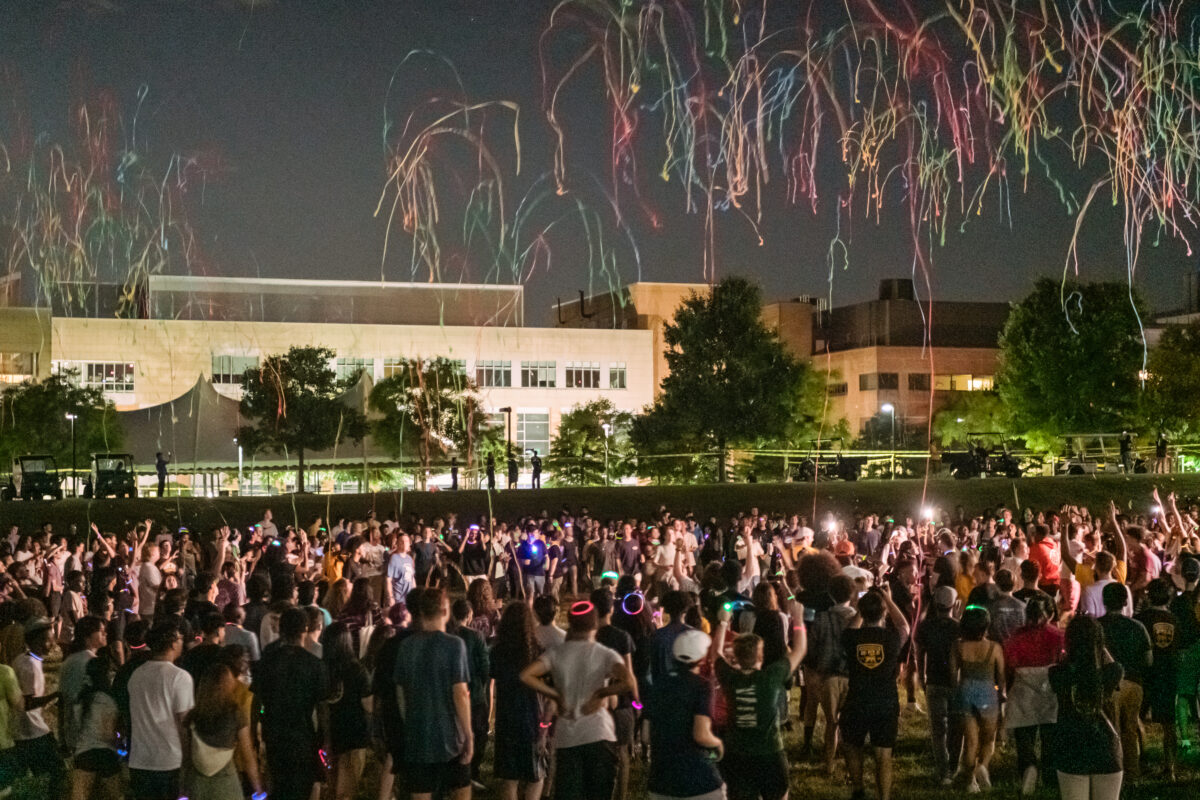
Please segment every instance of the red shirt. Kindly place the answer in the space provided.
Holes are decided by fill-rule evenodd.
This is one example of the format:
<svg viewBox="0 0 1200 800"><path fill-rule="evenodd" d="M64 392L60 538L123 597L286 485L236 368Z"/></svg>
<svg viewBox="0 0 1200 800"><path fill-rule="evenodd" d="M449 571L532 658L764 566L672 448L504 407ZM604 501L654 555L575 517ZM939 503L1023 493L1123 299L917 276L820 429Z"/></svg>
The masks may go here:
<svg viewBox="0 0 1200 800"><path fill-rule="evenodd" d="M1065 634L1054 625L1044 625L1039 627L1023 627L1013 633L1004 645L1004 656L1006 668L1012 670L1024 667L1036 667L1051 666L1059 662L1064 648Z"/></svg>
<svg viewBox="0 0 1200 800"><path fill-rule="evenodd" d="M1060 574L1061 557L1057 543L1051 538L1047 538L1030 546L1029 559L1038 564L1040 571L1040 580L1044 583L1058 583Z"/></svg>

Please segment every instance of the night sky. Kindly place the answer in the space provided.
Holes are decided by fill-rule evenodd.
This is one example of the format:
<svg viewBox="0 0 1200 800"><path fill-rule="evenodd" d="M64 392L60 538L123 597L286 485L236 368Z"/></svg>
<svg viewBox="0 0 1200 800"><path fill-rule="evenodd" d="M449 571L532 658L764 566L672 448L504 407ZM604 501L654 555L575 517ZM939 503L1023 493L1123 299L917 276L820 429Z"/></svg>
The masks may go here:
<svg viewBox="0 0 1200 800"><path fill-rule="evenodd" d="M393 71L414 48L436 51L457 65L471 100L511 99L521 105L522 172L506 179L512 203L551 167L551 136L542 111L538 43L553 4L535 0L309 0L271 3L260 0L7 0L0 14L0 140L15 136L16 120L25 119L35 135L69 141L71 105L102 90L111 90L128 122L138 108L139 88L148 88L137 116L137 136L150 163L164 164L173 153L202 155L211 169L202 191L191 193L191 216L204 254L199 272L241 276L379 279L385 222L372 216L385 182L384 105ZM934 295L946 299L1010 300L1021 296L1038 276L1061 274L1074 223L1046 182L1034 178L1027 193L1012 196L1012 229L998 212L997 198L963 235L951 231L946 246L935 249ZM842 166L831 157L819 213L786 202L782 180L766 187L763 247L748 224L732 213L718 213L717 274L744 273L760 280L769 298L828 293L826 255L835 225L832 200ZM656 155L650 143L639 167L639 186L661 225L655 229L633 201L624 207L640 254L640 266L613 230L623 280L701 281L702 217L684 213L681 192L658 181ZM857 213L848 232L849 268L833 277L833 300L836 305L870 298L881 278L909 275L913 257L899 197L879 225ZM584 70L564 101L569 177L580 186L611 183L603 89L599 70ZM553 243L553 258L527 280L527 319L537 325L549 320L554 299L602 287L585 264L581 239L564 231ZM1179 307L1184 275L1198 266L1177 241L1144 242L1137 281L1156 310ZM1126 267L1118 214L1100 202L1082 232L1081 268L1085 279L1124 279ZM454 90L443 69L403 70L391 106L394 116L432 95ZM402 239L382 271L389 280L412 280ZM498 116L489 132L506 169L515 166ZM457 269L454 280L487 280L485 266L470 262ZM1060 152L1046 156L1065 176L1072 168ZM1080 176L1069 186L1083 196L1090 182ZM600 205L601 219L612 224L613 214Z"/></svg>

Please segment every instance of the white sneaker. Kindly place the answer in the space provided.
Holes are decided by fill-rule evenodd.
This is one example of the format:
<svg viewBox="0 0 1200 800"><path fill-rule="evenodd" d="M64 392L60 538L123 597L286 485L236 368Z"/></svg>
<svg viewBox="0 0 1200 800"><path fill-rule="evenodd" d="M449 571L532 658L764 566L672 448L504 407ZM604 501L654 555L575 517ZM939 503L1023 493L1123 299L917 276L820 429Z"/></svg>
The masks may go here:
<svg viewBox="0 0 1200 800"><path fill-rule="evenodd" d="M978 783L974 779L973 778L966 788L966 794L977 794L981 792L981 789Z"/></svg>
<svg viewBox="0 0 1200 800"><path fill-rule="evenodd" d="M975 770L973 777L973 782L977 782L982 789L990 789L991 787L989 774L985 765L978 765Z"/></svg>
<svg viewBox="0 0 1200 800"><path fill-rule="evenodd" d="M955 774L948 774L943 777L941 782L943 786L948 787L953 785L955 781Z"/></svg>
<svg viewBox="0 0 1200 800"><path fill-rule="evenodd" d="M1036 788L1038 777L1038 771L1035 765L1030 765L1025 770L1022 777L1021 788L1021 792L1022 796L1028 796L1033 794Z"/></svg>

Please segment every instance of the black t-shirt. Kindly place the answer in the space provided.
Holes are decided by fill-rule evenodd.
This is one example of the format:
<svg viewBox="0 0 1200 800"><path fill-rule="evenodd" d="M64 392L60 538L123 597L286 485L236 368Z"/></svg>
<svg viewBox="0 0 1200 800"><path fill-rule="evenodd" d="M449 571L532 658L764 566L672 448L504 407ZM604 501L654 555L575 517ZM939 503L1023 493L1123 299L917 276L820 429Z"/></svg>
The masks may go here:
<svg viewBox="0 0 1200 800"><path fill-rule="evenodd" d="M487 550L477 538L475 541L467 543L462 551L462 569L464 574L470 576L487 575L488 555Z"/></svg>
<svg viewBox="0 0 1200 800"><path fill-rule="evenodd" d="M633 638L626 632L610 624L598 629L596 635L597 642L613 650L623 657L627 655L632 656L635 650L635 644ZM618 696L618 708L632 708L632 694L626 693Z"/></svg>
<svg viewBox="0 0 1200 800"><path fill-rule="evenodd" d="M547 547L546 570L551 570L551 564L554 565L552 572L548 577L555 577L562 573L562 548L557 544L551 544Z"/></svg>
<svg viewBox="0 0 1200 800"><path fill-rule="evenodd" d="M639 561L641 551L640 544L635 537L627 540L620 540L617 547L617 554L622 574L631 574L639 572L641 567Z"/></svg>
<svg viewBox="0 0 1200 800"><path fill-rule="evenodd" d="M649 792L670 797L692 797L716 791L722 784L713 752L697 745L693 733L695 715L712 717L712 690L710 684L692 672L682 672L669 676L656 686L652 697L647 699L647 713L650 719L651 757L647 787Z"/></svg>
<svg viewBox="0 0 1200 800"><path fill-rule="evenodd" d="M1147 681L1174 688L1175 682L1175 666L1177 647L1177 631L1178 625L1175 615L1164 609L1148 608L1136 615L1135 619L1144 626L1149 636L1153 650L1153 658L1151 666L1147 671Z"/></svg>
<svg viewBox="0 0 1200 800"><path fill-rule="evenodd" d="M545 575L547 563L547 552L545 544L539 540L528 540L520 545L518 552L523 574L528 577L539 577Z"/></svg>
<svg viewBox="0 0 1200 800"><path fill-rule="evenodd" d="M1108 650L1114 659L1122 665L1125 679L1142 684L1147 667L1146 661L1151 648L1151 643L1146 629L1140 622L1117 613L1109 612L1098 620L1104 631L1105 642Z"/></svg>
<svg viewBox="0 0 1200 800"><path fill-rule="evenodd" d="M437 544L432 541L419 541L412 546L412 553L414 560L414 570L416 575L422 579L432 570L435 564L438 550Z"/></svg>
<svg viewBox="0 0 1200 800"><path fill-rule="evenodd" d="M959 635L959 626L957 621L951 617L944 617L935 616L931 613L917 628L915 640L920 652L919 658L924 659L926 683L941 687L952 687L954 683L951 667L951 656L954 644Z"/></svg>
<svg viewBox="0 0 1200 800"><path fill-rule="evenodd" d="M1034 588L1027 589L1023 588L1013 592L1013 596L1017 599L1027 604L1030 599L1031 598L1037 595L1042 595L1048 600L1052 599L1049 595L1040 589Z"/></svg>
<svg viewBox="0 0 1200 800"><path fill-rule="evenodd" d="M1186 649L1200 640L1200 620L1197 615L1197 591L1180 593L1170 602L1169 609L1176 618L1177 622L1176 635L1177 646L1181 649Z"/></svg>
<svg viewBox="0 0 1200 800"><path fill-rule="evenodd" d="M857 710L884 710L898 708L899 700L897 687L898 657L902 643L898 632L891 628L871 627L862 627L855 629L847 629L842 633L843 645L848 666L849 683L846 708Z"/></svg>
<svg viewBox="0 0 1200 800"><path fill-rule="evenodd" d="M336 682L341 689L335 701L329 706L330 735L333 754L369 747L371 742L370 728L362 700L372 694L367 673L359 663L348 664L344 672Z"/></svg>
<svg viewBox="0 0 1200 800"><path fill-rule="evenodd" d="M277 747L288 747L294 744L306 745L316 741L316 733L313 722L313 714L318 705L329 697L329 681L326 669L320 659L298 645L282 644L266 649L255 671L251 690L261 703L263 710L262 720L264 736L269 746L275 741Z"/></svg>
<svg viewBox="0 0 1200 800"><path fill-rule="evenodd" d="M967 605L973 605L985 608L990 608L991 604L1000 596L1000 591L998 587L995 583L989 582L974 587L969 594L967 600Z"/></svg>
<svg viewBox="0 0 1200 800"><path fill-rule="evenodd" d="M415 631L410 628L403 628L396 631L395 635L385 641L380 648L372 678L372 691L376 699L378 717L382 722L384 736L389 752L394 758L403 752L403 732L401 715L395 690L394 674L397 652L401 642Z"/></svg>
<svg viewBox="0 0 1200 800"><path fill-rule="evenodd" d="M192 676L194 682L198 682L200 678L211 664L219 663L222 647L216 644L202 643L186 651L179 661L178 665Z"/></svg>

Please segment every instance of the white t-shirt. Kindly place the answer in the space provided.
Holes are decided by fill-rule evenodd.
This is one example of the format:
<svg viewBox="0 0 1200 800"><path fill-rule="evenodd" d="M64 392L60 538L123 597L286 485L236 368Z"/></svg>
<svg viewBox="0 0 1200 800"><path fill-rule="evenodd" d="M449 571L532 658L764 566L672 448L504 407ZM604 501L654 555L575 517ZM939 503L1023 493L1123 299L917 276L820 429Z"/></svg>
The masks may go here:
<svg viewBox="0 0 1200 800"><path fill-rule="evenodd" d="M158 595L162 582L162 574L155 564L151 562L143 562L138 572L139 602L139 612L142 617L152 618L155 613Z"/></svg>
<svg viewBox="0 0 1200 800"><path fill-rule="evenodd" d="M1083 588L1078 607L1078 612L1090 616L1095 619L1100 619L1106 612L1102 596L1104 587L1117 581L1109 578L1096 581L1092 584ZM1132 605L1127 591L1126 607L1122 610L1123 615L1129 617L1133 615Z"/></svg>
<svg viewBox="0 0 1200 800"><path fill-rule="evenodd" d="M130 701L131 737L130 768L152 771L170 771L181 768L183 754L176 718L193 708L193 683L191 675L184 670L166 661L152 660L137 668L130 678L128 688Z"/></svg>
<svg viewBox="0 0 1200 800"><path fill-rule="evenodd" d="M622 657L615 651L593 641L572 640L542 654L541 660L549 666L553 682L564 698L565 706L556 722L554 735L556 747L560 749L579 746L600 741L616 741L614 722L608 708L604 705L596 712L583 717L579 711L598 689L605 685L613 666L623 663Z"/></svg>
<svg viewBox="0 0 1200 800"><path fill-rule="evenodd" d="M23 696L42 697L45 693L45 680L42 659L27 651L14 658L12 667L16 675L21 692ZM14 740L19 741L36 739L51 732L44 718L44 706L33 710L28 710L16 716L12 731Z"/></svg>
<svg viewBox="0 0 1200 800"><path fill-rule="evenodd" d="M546 651L550 650L562 644L565 640L566 636L566 632L552 623L548 625L535 625L535 638L541 648Z"/></svg>

